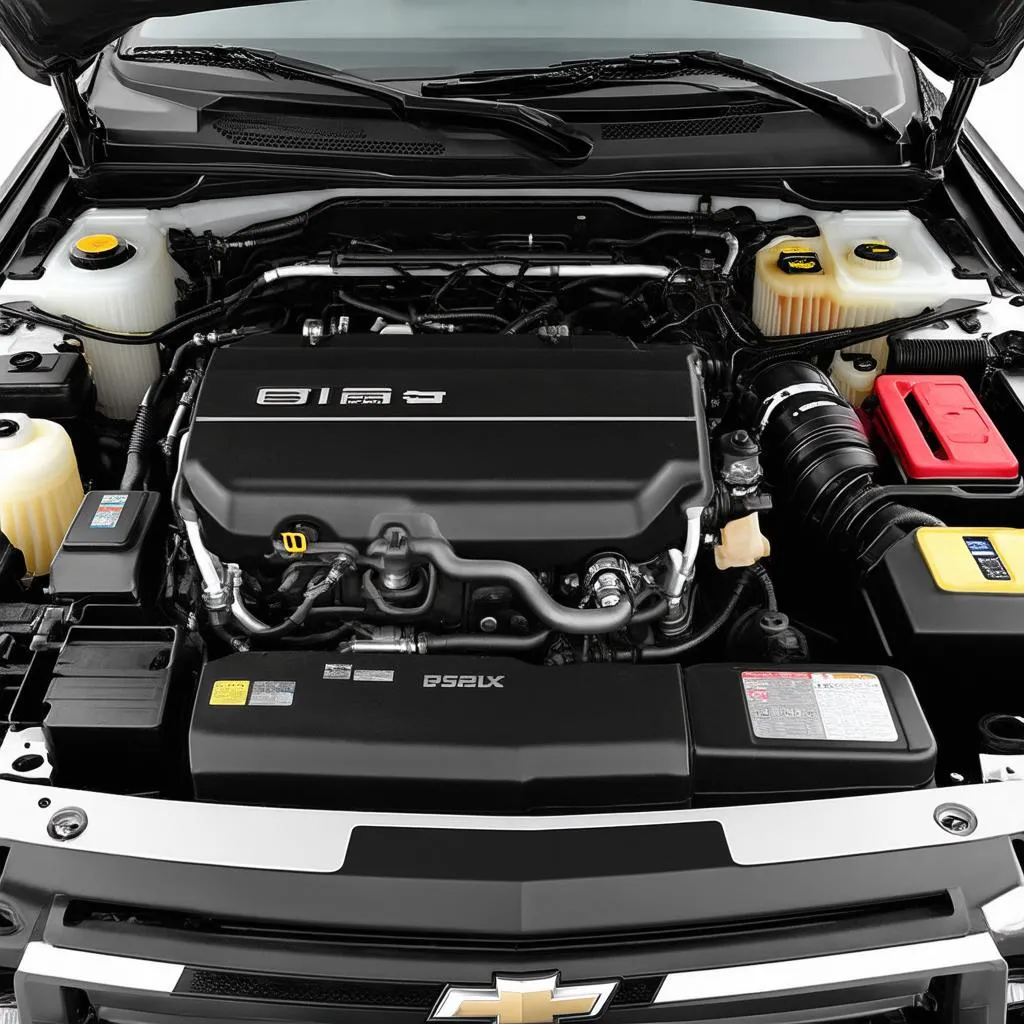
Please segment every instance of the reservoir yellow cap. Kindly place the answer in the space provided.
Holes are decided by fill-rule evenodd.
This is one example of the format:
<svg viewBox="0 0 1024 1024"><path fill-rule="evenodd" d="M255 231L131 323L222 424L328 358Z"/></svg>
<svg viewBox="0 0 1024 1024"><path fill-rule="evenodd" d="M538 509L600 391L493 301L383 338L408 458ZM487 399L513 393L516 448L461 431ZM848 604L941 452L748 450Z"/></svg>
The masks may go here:
<svg viewBox="0 0 1024 1024"><path fill-rule="evenodd" d="M97 233L81 237L73 245L70 256L71 261L74 265L83 269L104 269L119 265L131 258L135 251L124 239L110 233Z"/></svg>
<svg viewBox="0 0 1024 1024"><path fill-rule="evenodd" d="M98 254L107 253L116 249L120 243L116 235L109 234L95 234L85 236L78 240L75 247L79 252Z"/></svg>

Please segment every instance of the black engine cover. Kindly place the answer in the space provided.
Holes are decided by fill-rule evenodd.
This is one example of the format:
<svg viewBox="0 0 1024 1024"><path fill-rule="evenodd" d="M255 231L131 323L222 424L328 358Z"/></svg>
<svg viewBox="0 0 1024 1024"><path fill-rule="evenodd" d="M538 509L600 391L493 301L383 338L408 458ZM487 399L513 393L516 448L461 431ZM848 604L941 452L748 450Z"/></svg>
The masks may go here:
<svg viewBox="0 0 1024 1024"><path fill-rule="evenodd" d="M679 543L685 532L685 507L707 504L712 488L706 429L691 348L639 349L620 338L565 339L556 347L536 339L482 335L369 336L334 337L311 349L294 337L271 337L236 343L213 354L198 399L183 468L184 481L198 509L211 549L225 559L238 560L267 552L273 536L299 522L318 526L321 539L366 544L389 522L409 525L426 515L464 557L507 557L531 566L571 563L610 547L640 561Z"/></svg>

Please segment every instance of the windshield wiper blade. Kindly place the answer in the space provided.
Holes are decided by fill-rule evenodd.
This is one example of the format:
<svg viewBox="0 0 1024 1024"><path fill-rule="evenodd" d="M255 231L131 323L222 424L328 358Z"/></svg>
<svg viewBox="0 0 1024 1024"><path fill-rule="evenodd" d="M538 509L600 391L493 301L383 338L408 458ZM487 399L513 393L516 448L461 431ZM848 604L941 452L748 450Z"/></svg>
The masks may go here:
<svg viewBox="0 0 1024 1024"><path fill-rule="evenodd" d="M121 52L120 59L139 62L218 67L334 87L382 101L400 120L420 125L492 130L527 143L556 163L580 164L591 156L594 144L590 137L549 112L521 104L483 98L425 96L407 93L395 87L327 66L283 56L270 51L242 47L214 46L138 46Z"/></svg>
<svg viewBox="0 0 1024 1024"><path fill-rule="evenodd" d="M424 82L421 91L428 96L524 96L571 92L622 85L639 84L676 77L695 71L710 71L756 84L805 108L832 118L839 116L892 141L900 140L900 130L876 109L859 105L836 94L787 77L769 69L716 51L694 50L639 53L618 57L566 61L540 68L507 70L473 71L455 77Z"/></svg>

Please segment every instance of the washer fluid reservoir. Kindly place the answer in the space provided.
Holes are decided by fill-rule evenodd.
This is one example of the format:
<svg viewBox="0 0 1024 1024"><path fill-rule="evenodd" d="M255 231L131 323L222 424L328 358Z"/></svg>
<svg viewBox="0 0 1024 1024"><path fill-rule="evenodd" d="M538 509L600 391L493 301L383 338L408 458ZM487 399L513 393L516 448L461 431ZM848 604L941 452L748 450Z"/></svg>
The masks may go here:
<svg viewBox="0 0 1024 1024"><path fill-rule="evenodd" d="M43 274L36 280L6 280L0 290L0 302L29 301L48 313L70 317L108 332L127 335L147 334L167 324L175 315L176 292L175 277L184 275L167 252L165 232L146 211L92 211L79 217L47 257ZM148 344L123 344L83 339L84 350L96 382L98 411L113 419L132 419L146 390L160 374L158 347Z"/></svg>
<svg viewBox="0 0 1024 1024"><path fill-rule="evenodd" d="M64 428L52 421L30 418L24 414L0 412L0 529L15 547L23 552L29 573L33 575L45 575L83 499L83 489L72 444Z"/></svg>

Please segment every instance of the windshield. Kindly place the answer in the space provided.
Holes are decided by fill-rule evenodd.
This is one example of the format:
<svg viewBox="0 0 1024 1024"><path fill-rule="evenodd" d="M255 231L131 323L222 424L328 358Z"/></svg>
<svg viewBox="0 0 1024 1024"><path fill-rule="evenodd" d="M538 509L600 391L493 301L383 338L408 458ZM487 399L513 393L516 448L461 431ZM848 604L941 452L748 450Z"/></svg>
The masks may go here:
<svg viewBox="0 0 1024 1024"><path fill-rule="evenodd" d="M374 0L296 0L289 2L149 20L134 30L126 40L128 45L236 44L267 49L377 78L431 78L482 68L532 67L559 61L653 50L715 49L814 84L831 83L834 91L874 102L883 97L863 96L865 80L893 80L895 47L885 36L858 26L686 0Z"/></svg>

